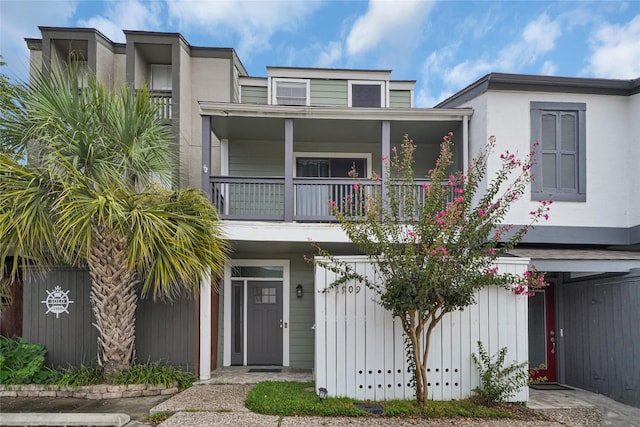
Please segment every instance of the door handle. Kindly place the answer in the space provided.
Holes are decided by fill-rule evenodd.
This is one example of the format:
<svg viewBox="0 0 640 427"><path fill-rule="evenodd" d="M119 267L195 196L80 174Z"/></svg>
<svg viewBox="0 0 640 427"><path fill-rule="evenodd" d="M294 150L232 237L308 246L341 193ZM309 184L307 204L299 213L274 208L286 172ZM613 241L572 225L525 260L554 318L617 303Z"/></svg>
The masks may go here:
<svg viewBox="0 0 640 427"><path fill-rule="evenodd" d="M552 337L551 336L550 341L552 345L551 353L554 354L555 354L556 345L556 341L555 337Z"/></svg>
<svg viewBox="0 0 640 427"><path fill-rule="evenodd" d="M283 321L284 320L280 319L279 324L279 328L282 329L283 329Z"/></svg>

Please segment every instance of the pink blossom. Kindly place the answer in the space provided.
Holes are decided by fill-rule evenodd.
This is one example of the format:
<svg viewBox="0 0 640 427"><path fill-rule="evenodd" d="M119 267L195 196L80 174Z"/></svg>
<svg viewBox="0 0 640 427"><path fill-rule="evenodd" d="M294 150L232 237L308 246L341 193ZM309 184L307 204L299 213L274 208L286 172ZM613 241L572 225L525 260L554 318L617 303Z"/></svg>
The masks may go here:
<svg viewBox="0 0 640 427"><path fill-rule="evenodd" d="M464 190L461 188L455 188L454 192L457 194L462 194Z"/></svg>
<svg viewBox="0 0 640 427"><path fill-rule="evenodd" d="M356 184L353 184L353 188L354 190L358 190L359 186L358 183L354 183Z"/></svg>
<svg viewBox="0 0 640 427"><path fill-rule="evenodd" d="M393 153L397 153L397 148L395 145L393 148L392 146L392 151Z"/></svg>
<svg viewBox="0 0 640 427"><path fill-rule="evenodd" d="M481 207L478 211L478 213L481 218L485 218L486 217L486 213L485 212Z"/></svg>
<svg viewBox="0 0 640 427"><path fill-rule="evenodd" d="M382 157L382 161L384 161L388 160L388 156L384 155Z"/></svg>
<svg viewBox="0 0 640 427"><path fill-rule="evenodd" d="M437 251L435 250L433 250L429 253L433 256L437 255Z"/></svg>
<svg viewBox="0 0 640 427"><path fill-rule="evenodd" d="M407 231L407 235L412 238L416 237L415 236L414 230L410 229Z"/></svg>
<svg viewBox="0 0 640 427"><path fill-rule="evenodd" d="M463 203L464 199L463 197L459 197L455 199L455 203L459 203L457 204Z"/></svg>

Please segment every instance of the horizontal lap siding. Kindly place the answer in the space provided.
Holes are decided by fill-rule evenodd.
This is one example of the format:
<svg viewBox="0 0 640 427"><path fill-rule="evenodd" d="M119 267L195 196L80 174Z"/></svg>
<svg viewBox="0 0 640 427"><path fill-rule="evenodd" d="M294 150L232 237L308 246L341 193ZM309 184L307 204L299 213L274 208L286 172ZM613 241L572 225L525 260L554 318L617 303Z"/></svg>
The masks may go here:
<svg viewBox="0 0 640 427"><path fill-rule="evenodd" d="M375 294L359 283L352 281L338 287L327 289L336 279L336 274L316 266L316 349L315 363L316 387L326 387L331 396L346 396L359 399L382 400L411 398L414 392L409 386L410 378L404 348L404 337L400 323L379 305ZM479 376L470 354L478 352L477 341L481 341L489 354L493 355L503 347L509 348L505 360L524 362L528 357L527 320L527 299L501 288L491 287L481 290L476 297L476 303L462 311L447 314L433 331L427 369L429 399L440 400L462 399L471 395L473 389L479 385ZM356 271L372 278L375 273L373 266L363 257L345 257ZM522 275L528 264L504 261L498 263L501 271ZM512 400L525 402L528 398L528 389L524 389Z"/></svg>
<svg viewBox="0 0 640 427"><path fill-rule="evenodd" d="M235 140L229 143L229 176L284 176L284 141L265 141L243 140Z"/></svg>
<svg viewBox="0 0 640 427"><path fill-rule="evenodd" d="M405 90L390 90L390 107L401 108L411 108L411 91Z"/></svg>
<svg viewBox="0 0 640 427"><path fill-rule="evenodd" d="M638 326L640 322L640 272L628 276L562 284L560 288L562 305L559 312L563 322L562 338L564 351L565 379L567 384L595 392L601 393L625 403L640 407L640 334Z"/></svg>
<svg viewBox="0 0 640 427"><path fill-rule="evenodd" d="M348 104L348 84L346 80L311 80L310 85L310 100L312 106L339 106L346 107Z"/></svg>
<svg viewBox="0 0 640 427"><path fill-rule="evenodd" d="M268 96L267 87L242 86L241 91L241 103L246 104L259 104L264 105L268 104Z"/></svg>

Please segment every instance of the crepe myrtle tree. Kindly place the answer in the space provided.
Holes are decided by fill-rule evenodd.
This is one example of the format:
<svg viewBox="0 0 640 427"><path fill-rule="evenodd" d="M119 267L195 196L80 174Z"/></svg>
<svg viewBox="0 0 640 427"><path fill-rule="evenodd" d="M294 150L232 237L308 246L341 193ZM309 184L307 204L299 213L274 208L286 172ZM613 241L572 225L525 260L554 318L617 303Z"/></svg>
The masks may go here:
<svg viewBox="0 0 640 427"><path fill-rule="evenodd" d="M173 174L177 164L170 129L157 119L157 112L146 90L132 92L127 86L111 89L100 84L92 75L84 86L71 70L53 71L36 75L11 105L19 107L3 112L0 130L0 270L6 267L14 276L26 265L44 268L53 265L69 265L88 268L91 280L90 301L98 334L98 361L106 375L129 368L134 361L135 343L135 313L139 295L171 299L183 293L197 294L203 274L221 276L227 257L227 243L222 237L217 211L201 191L194 189L174 189Z"/></svg>
<svg viewBox="0 0 640 427"><path fill-rule="evenodd" d="M377 273L375 281L355 272L352 266L314 244L319 256L315 261L340 277L332 286L353 280L360 281L377 293L381 305L399 319L404 331L408 363L412 370L417 403L424 406L428 396L426 367L430 348L431 333L446 313L462 309L474 303L474 296L481 288L491 285L507 288L518 294L528 295L533 288L545 286L544 277L534 269L520 276L499 271L495 261L518 244L532 225L542 218L548 219L550 201L539 201L531 212L528 224L518 229L503 223L509 207L523 196L531 179L532 151L524 160L507 151L500 155L501 165L495 176L485 187L480 188L487 171L487 161L495 149L495 138L491 137L486 147L470 164L466 173L451 173L453 132L443 137L438 160L420 184L414 180L414 143L406 134L399 148L393 146L391 158L382 158L390 178L384 183L385 191L365 189L353 170L350 174L356 178L351 194L344 200L330 202L334 213L344 231L357 248L369 257Z"/></svg>

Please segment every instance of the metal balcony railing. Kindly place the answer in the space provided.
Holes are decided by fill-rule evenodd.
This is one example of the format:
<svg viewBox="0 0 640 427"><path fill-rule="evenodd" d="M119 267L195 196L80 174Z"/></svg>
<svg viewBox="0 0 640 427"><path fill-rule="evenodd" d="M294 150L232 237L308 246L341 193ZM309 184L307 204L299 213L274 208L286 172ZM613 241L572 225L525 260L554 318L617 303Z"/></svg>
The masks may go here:
<svg viewBox="0 0 640 427"><path fill-rule="evenodd" d="M304 222L335 222L336 218L333 214L332 202L346 215L362 213L366 207L368 196L378 196L382 189L380 181L364 180L356 181L352 179L318 178L293 178L293 193L285 194L285 177L245 177L211 176L211 199L223 219L244 220L284 221L286 205L293 205L293 221ZM416 180L415 189L410 190L417 203L422 203L424 199L423 183L427 180ZM448 196L449 201L455 197L453 190ZM404 207L400 201L398 208L402 211Z"/></svg>

